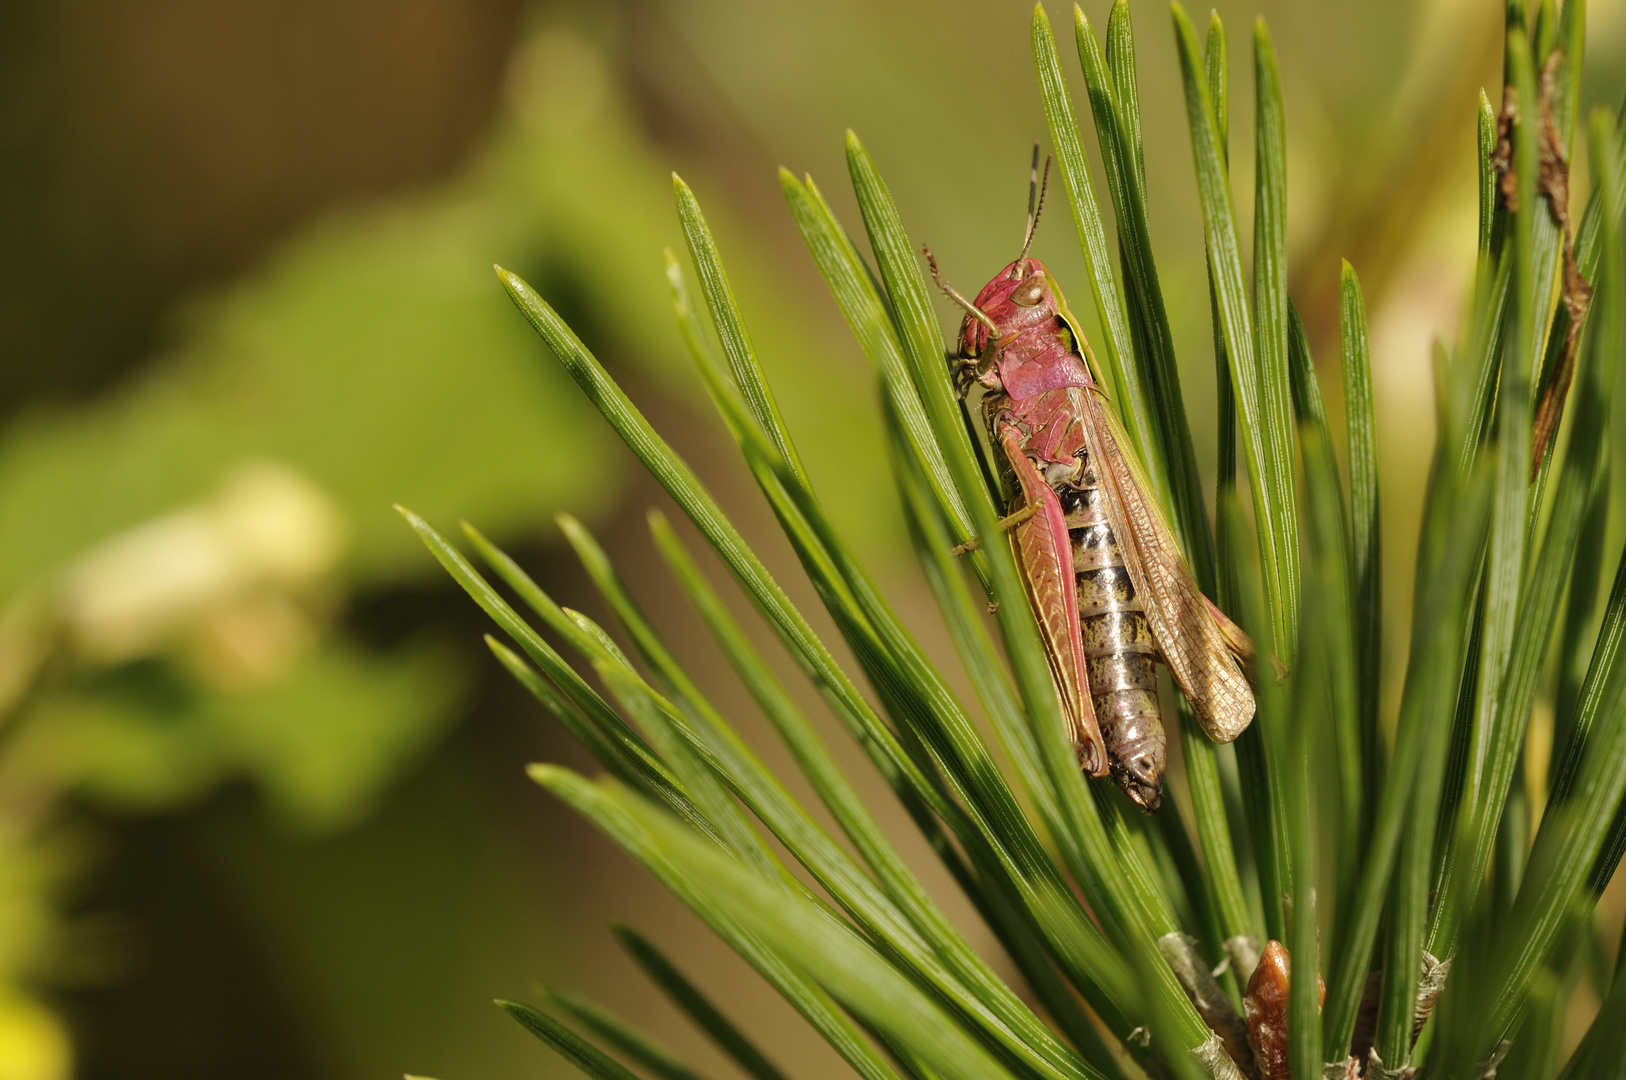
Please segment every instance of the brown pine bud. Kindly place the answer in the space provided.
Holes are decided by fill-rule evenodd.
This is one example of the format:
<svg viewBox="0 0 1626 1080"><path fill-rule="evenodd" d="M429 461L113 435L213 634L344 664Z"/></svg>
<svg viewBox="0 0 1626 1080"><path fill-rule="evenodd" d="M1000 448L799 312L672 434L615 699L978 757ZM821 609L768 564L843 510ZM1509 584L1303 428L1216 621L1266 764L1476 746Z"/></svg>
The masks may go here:
<svg viewBox="0 0 1626 1080"><path fill-rule="evenodd" d="M1288 1046L1288 1019L1291 959L1287 949L1278 941L1272 940L1267 943L1248 985L1243 1004L1249 1042L1254 1052L1256 1065L1263 1080L1291 1080ZM1325 995L1324 983L1318 978L1318 1008Z"/></svg>

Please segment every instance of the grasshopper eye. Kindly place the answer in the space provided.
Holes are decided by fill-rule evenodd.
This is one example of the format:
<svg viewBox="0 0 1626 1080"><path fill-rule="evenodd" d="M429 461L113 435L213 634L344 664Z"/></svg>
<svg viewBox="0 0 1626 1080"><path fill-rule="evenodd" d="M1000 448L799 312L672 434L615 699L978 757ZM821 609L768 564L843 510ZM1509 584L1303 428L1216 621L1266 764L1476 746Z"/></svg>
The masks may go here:
<svg viewBox="0 0 1626 1080"><path fill-rule="evenodd" d="M1038 304L1044 295L1043 274L1034 274L1026 281L1016 287L1010 295L1011 300L1018 305L1028 307Z"/></svg>

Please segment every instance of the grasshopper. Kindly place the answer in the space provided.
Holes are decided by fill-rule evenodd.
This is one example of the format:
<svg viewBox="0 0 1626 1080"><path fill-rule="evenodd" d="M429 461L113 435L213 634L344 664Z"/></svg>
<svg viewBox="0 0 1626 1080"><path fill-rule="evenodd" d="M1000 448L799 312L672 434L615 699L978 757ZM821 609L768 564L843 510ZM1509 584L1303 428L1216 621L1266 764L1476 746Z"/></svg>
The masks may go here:
<svg viewBox="0 0 1626 1080"><path fill-rule="evenodd" d="M980 387L982 419L999 463L1009 514L1005 523L1041 633L1057 692L1082 769L1093 778L1111 775L1130 798L1150 813L1160 805L1166 758L1166 739L1158 699L1155 664L1163 661L1210 739L1232 741L1250 724L1256 707L1244 666L1253 653L1248 637L1201 593L1118 419L1109 407L1097 361L1050 272L1027 254L1044 203L1035 150L1022 251L970 301L943 280L929 251L924 254L941 289L966 312L952 364L961 400Z"/></svg>

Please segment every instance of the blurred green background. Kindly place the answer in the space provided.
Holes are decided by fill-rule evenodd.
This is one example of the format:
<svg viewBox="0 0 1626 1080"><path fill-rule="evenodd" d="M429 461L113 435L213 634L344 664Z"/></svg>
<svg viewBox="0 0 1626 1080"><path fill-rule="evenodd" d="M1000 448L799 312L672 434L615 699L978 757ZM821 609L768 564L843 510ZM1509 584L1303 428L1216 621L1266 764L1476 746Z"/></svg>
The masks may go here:
<svg viewBox="0 0 1626 1080"><path fill-rule="evenodd" d="M598 529L657 619L682 642L686 617L649 561L642 515L659 497L513 311L489 270L494 261L520 272L557 306L715 488L787 581L793 564L691 380L670 319L661 248L681 247L667 174L681 171L707 208L771 379L832 512L933 648L945 651L899 533L866 368L784 214L773 167L810 172L851 226L841 133L856 128L886 174L909 227L968 292L1015 254L1023 219L1028 148L1045 130L1031 71L1026 2L626 0L597 4L508 0L14 1L0 6L0 1080L121 1077L565 1076L567 1068L488 1004L544 981L588 991L726 1076L726 1068L616 953L604 920L621 917L666 946L800 1077L827 1073L834 1059L674 902L522 777L527 760L587 761L484 653L481 619L390 510L401 501L443 528L465 516L517 554L562 602L596 610L551 522L565 508ZM1500 80L1501 3L1484 0L1221 4L1232 42L1233 161L1243 235L1251 201L1251 17L1271 22L1287 87L1292 288L1323 363L1335 359L1337 259L1357 265L1372 314L1389 604L1403 604L1433 413L1428 350L1454 333L1473 263L1475 94ZM1153 228L1197 441L1212 474L1212 359L1198 211L1166 6L1134 3ZM1618 103L1626 83L1626 0L1592 0L1584 103ZM1034 249L1088 305L1076 240L1057 192ZM867 787L931 884L947 886L875 783ZM686 657L741 716L751 708L702 648Z"/></svg>

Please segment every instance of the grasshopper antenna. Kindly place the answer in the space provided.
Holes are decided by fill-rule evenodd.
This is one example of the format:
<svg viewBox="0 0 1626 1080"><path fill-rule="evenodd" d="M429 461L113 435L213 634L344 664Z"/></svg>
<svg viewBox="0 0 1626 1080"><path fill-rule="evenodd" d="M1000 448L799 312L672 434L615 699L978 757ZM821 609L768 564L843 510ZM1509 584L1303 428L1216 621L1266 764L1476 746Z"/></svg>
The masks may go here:
<svg viewBox="0 0 1626 1080"><path fill-rule="evenodd" d="M1040 176L1038 163L1040 148L1035 142L1030 170L1030 185L1027 221L1022 249L1018 261L1025 259L1032 242L1042 211L1047 190L1051 158L1047 155L1045 161L1042 181Z"/></svg>
<svg viewBox="0 0 1626 1080"><path fill-rule="evenodd" d="M979 308L943 279L934 257L928 248L923 247L923 251L933 278L940 289L953 301L986 326L995 334L999 335L999 329L990 316Z"/></svg>

